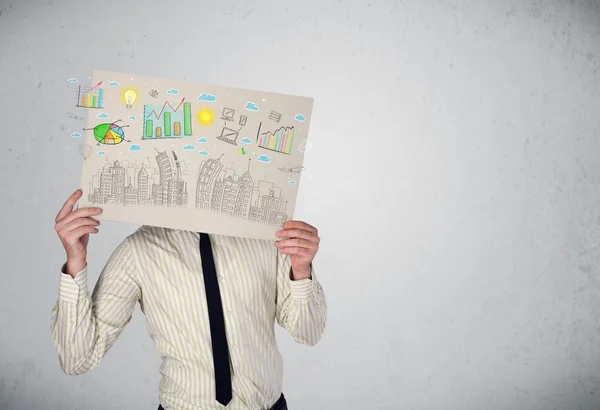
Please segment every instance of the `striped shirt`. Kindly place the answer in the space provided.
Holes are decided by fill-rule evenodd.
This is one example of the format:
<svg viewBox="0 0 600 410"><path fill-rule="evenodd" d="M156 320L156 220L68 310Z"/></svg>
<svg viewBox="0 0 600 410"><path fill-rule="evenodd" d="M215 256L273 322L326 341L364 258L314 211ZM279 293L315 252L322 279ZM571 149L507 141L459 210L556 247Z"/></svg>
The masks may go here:
<svg viewBox="0 0 600 410"><path fill-rule="evenodd" d="M137 302L145 316L148 331L162 358L160 369L159 399L164 409L218 409L223 408L216 400L210 330L199 248L199 233L148 226L143 226L122 241L106 263L91 294L88 290L87 266L73 277L65 273L65 263L60 276L59 295L51 316L51 335L58 352L60 365L64 372L71 375L86 373L97 367L130 320ZM326 303L323 290L311 266L311 279L292 280L290 256L280 253L273 241L210 234L222 301L231 363L233 397L227 408L234 410L270 408L282 393L282 359L277 346L274 330L275 319L299 343L314 345L320 339L326 324Z"/></svg>

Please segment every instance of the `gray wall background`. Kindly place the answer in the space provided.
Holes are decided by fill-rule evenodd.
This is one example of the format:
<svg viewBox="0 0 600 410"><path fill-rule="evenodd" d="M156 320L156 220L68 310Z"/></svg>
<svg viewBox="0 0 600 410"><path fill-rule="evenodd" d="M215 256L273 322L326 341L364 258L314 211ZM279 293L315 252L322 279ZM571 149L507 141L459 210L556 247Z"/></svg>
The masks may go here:
<svg viewBox="0 0 600 410"><path fill-rule="evenodd" d="M53 229L54 218L65 199L78 187L82 160L70 132L80 124L65 116L73 104L66 94L68 77L84 78L96 68L315 97L310 137L314 145L307 153L296 216L319 227L323 241L315 265L329 302L329 324L322 342L311 348L295 344L283 331L277 334L285 361L285 390L291 409L600 409L600 119L600 8L597 1L296 1L75 1L0 0L0 109L2 142L0 163L2 282L0 286L0 409L157 409L159 359L140 310L98 369L84 376L62 374L49 331L51 309L58 296L59 270L65 254ZM137 226L106 222L90 244L91 287L114 247Z"/></svg>

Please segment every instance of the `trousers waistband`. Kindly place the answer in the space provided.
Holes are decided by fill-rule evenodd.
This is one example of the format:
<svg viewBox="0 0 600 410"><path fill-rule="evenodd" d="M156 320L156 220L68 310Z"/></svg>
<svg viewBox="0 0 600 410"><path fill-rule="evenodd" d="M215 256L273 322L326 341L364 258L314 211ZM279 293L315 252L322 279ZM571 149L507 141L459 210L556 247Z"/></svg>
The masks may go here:
<svg viewBox="0 0 600 410"><path fill-rule="evenodd" d="M287 403L284 394L282 393L280 397L277 401L271 408L270 410L288 410ZM158 410L164 410L164 408L159 403L159 407Z"/></svg>

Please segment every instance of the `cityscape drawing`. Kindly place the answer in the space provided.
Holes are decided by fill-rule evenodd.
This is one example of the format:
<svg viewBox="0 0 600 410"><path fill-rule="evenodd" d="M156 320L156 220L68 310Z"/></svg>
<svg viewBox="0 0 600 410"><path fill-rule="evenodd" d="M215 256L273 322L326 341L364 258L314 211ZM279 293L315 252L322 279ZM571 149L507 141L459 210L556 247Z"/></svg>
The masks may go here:
<svg viewBox="0 0 600 410"><path fill-rule="evenodd" d="M192 135L191 103L185 101L184 97L175 108L167 101L162 106L158 106L147 104L144 105L144 133L143 140L169 138L179 138Z"/></svg>
<svg viewBox="0 0 600 410"><path fill-rule="evenodd" d="M205 160L200 165L197 182L195 203L196 208L209 210L234 217L269 225L279 226L286 221L288 216L286 212L287 202L281 195L283 189L275 186L272 182L261 180L255 185L254 181L250 173L250 158L248 164L248 170L238 177L234 170L226 167L220 162L222 155L218 158Z"/></svg>
<svg viewBox="0 0 600 410"><path fill-rule="evenodd" d="M175 153L172 152L173 159L170 158L166 151L161 152L157 151L156 159L157 167L147 166L143 162L139 165L136 160L130 161L125 160L121 161L115 160L109 162L93 176L89 184L88 202L96 204L148 205L152 206L187 207L188 201L187 184L182 177L181 165Z"/></svg>

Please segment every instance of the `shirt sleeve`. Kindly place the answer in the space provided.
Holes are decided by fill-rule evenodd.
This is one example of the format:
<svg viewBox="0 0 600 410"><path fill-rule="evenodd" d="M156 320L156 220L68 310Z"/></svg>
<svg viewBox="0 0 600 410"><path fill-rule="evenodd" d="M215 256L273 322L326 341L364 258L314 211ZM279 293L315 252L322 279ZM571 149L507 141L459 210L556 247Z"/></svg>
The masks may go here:
<svg viewBox="0 0 600 410"><path fill-rule="evenodd" d="M286 329L296 342L312 346L316 344L321 338L326 325L327 309L323 288L316 278L314 269L311 263L311 278L299 280L293 280L291 274L291 261L289 255L282 255L277 248L277 298L276 317L279 324Z"/></svg>
<svg viewBox="0 0 600 410"><path fill-rule="evenodd" d="M61 269L58 299L52 310L51 319L51 334L58 353L61 367L66 374L75 375L86 373L96 368L131 319L137 301L141 299L141 289L136 279L136 270L129 242L126 238L113 253L102 271L91 295L88 290L88 270L87 266L73 277L65 272L66 263Z"/></svg>

